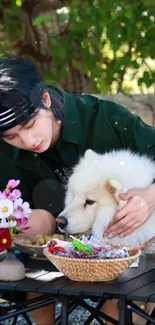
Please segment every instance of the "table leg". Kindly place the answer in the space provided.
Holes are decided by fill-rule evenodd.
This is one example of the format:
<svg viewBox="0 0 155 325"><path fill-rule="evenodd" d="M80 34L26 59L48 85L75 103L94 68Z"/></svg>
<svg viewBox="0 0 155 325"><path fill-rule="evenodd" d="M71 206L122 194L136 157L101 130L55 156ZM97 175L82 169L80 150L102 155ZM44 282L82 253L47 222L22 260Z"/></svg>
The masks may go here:
<svg viewBox="0 0 155 325"><path fill-rule="evenodd" d="M122 325L127 325L126 322L126 306L125 301L124 299L120 299L118 302L119 316L119 323L117 324Z"/></svg>
<svg viewBox="0 0 155 325"><path fill-rule="evenodd" d="M61 325L66 325L70 324L68 322L68 315L69 317L68 311L69 303L68 299L64 297L61 301L62 304L61 309Z"/></svg>
<svg viewBox="0 0 155 325"><path fill-rule="evenodd" d="M126 324L128 325L132 325L133 323L132 319L133 319L132 313L131 309L126 308Z"/></svg>

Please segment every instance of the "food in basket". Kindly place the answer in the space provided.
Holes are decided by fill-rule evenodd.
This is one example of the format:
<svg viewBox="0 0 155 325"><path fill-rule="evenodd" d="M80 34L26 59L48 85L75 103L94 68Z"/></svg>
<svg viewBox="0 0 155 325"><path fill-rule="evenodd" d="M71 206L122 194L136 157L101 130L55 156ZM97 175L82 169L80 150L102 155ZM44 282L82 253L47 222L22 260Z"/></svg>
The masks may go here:
<svg viewBox="0 0 155 325"><path fill-rule="evenodd" d="M65 236L61 234L56 234L49 236L51 235L46 236L48 235L42 235L38 234L38 235L28 238L24 239L23 242L24 245L37 246L43 246L45 245L52 240L56 239L60 240L64 240Z"/></svg>
<svg viewBox="0 0 155 325"><path fill-rule="evenodd" d="M29 236L25 234L21 234L23 235L17 235L14 239L14 246L22 252L28 255L32 258L45 259L45 255L43 253L44 248L47 247L47 243L50 241L55 239L56 238L63 241L64 237L63 235L56 234L49 236L41 235L33 236Z"/></svg>
<svg viewBox="0 0 155 325"><path fill-rule="evenodd" d="M93 235L89 238L88 238L83 235L80 239L78 239L72 236L69 236L73 239L70 242L56 239L49 242L47 246L48 246L47 250L52 254L64 257L76 258L89 259L107 259L126 258L130 256L130 252L128 250L126 246L116 246L106 243L108 244L103 244L97 240Z"/></svg>

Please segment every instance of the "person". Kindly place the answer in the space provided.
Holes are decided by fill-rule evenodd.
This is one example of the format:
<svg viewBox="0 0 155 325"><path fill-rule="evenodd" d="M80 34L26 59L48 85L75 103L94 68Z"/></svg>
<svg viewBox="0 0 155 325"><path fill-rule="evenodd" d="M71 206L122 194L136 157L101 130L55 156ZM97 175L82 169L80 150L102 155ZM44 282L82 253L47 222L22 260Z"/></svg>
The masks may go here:
<svg viewBox="0 0 155 325"><path fill-rule="evenodd" d="M3 189L10 178L17 178L21 180L21 188L23 199L30 202L32 210L29 220L28 234L50 234L55 232L55 218L62 209L67 181L73 168L85 151L89 148L99 153L103 153L115 149L130 149L141 154L147 154L155 160L155 129L145 123L137 116L131 113L125 108L113 102L99 99L95 96L83 94L70 94L57 87L45 84L36 67L30 60L16 56L0 57L0 60L0 160L0 188ZM113 222L103 235L108 237L117 235L125 236L145 222L155 208L155 183L145 189L139 188L133 189L121 195L123 200L127 200L127 204L114 218ZM45 311L33 315L37 324L45 324L43 320ZM51 325L51 314L47 308L47 318L45 322ZM140 200L145 204L139 204ZM52 323L54 323L54 311Z"/></svg>

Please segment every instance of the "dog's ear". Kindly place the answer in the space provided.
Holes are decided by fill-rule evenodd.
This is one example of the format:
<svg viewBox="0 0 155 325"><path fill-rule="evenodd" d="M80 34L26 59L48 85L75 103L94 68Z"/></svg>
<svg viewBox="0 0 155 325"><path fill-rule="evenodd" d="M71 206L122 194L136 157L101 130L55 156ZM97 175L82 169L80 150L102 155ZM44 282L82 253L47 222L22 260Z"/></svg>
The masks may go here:
<svg viewBox="0 0 155 325"><path fill-rule="evenodd" d="M87 149L85 152L84 156L87 158L94 158L94 157L96 154L96 152L90 149Z"/></svg>
<svg viewBox="0 0 155 325"><path fill-rule="evenodd" d="M119 197L119 196L123 191L123 187L122 185L118 180L114 179L109 179L105 184L105 186L104 184L106 190L114 197L116 201L118 206L120 207L122 206L122 202Z"/></svg>

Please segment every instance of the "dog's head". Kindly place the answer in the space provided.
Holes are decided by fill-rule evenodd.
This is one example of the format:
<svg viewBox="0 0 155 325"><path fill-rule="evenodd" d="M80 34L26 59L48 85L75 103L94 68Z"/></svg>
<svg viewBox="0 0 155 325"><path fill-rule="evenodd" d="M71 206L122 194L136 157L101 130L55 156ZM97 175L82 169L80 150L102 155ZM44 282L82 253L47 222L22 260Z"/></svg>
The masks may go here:
<svg viewBox="0 0 155 325"><path fill-rule="evenodd" d="M121 205L120 201L119 196L123 189L121 184L115 179L111 178L107 178L104 172L104 168L101 164L101 155L97 154L91 150L87 150L84 156L79 163L75 168L72 175L69 180L66 195L65 205L65 209L61 212L57 219L57 221L61 228L64 228L65 232L72 234L80 232L85 232L92 228L98 219L98 223L102 229L106 228L110 222L111 222L116 211L120 209Z"/></svg>

